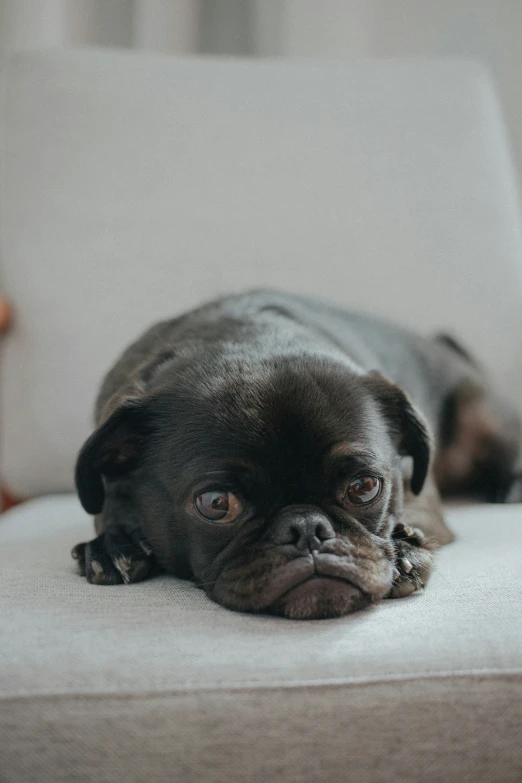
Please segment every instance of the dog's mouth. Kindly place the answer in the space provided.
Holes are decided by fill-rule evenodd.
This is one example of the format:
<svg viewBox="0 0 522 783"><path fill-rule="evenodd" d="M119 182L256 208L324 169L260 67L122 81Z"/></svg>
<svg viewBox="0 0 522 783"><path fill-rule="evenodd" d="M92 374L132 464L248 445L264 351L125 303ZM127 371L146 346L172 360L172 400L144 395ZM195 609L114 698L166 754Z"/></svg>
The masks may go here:
<svg viewBox="0 0 522 783"><path fill-rule="evenodd" d="M370 569L362 567L350 559L339 555L314 553L274 566L262 561L243 567L226 569L214 587L210 597L229 608L243 611L272 613L294 619L320 619L338 617L360 609L384 595L389 580L388 565L373 563L378 573L372 578Z"/></svg>
<svg viewBox="0 0 522 783"><path fill-rule="evenodd" d="M315 574L291 588L283 595L269 608L269 612L293 619L324 619L338 617L361 608L371 602L371 598L352 582L336 577Z"/></svg>

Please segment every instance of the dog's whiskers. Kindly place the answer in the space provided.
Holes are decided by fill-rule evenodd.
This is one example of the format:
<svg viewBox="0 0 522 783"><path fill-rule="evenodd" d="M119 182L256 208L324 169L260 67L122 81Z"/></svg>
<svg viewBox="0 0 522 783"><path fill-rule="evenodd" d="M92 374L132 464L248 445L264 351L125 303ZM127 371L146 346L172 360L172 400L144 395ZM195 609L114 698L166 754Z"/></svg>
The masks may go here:
<svg viewBox="0 0 522 783"><path fill-rule="evenodd" d="M206 582L202 582L198 581L195 583L197 587L204 587L213 586L217 583L218 579L217 579Z"/></svg>

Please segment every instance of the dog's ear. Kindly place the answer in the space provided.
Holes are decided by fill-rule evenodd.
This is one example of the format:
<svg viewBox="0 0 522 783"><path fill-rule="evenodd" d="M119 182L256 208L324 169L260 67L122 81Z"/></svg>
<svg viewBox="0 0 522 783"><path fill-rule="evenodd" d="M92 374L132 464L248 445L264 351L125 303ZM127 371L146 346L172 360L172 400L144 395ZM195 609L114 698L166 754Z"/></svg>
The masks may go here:
<svg viewBox="0 0 522 783"><path fill-rule="evenodd" d="M428 471L432 447L432 437L427 423L422 415L414 405L408 396L400 387L393 383L377 372L372 372L365 377L373 396L387 420L393 438L400 454L411 456L413 460L413 472L411 480L411 488L414 494L418 495L421 491Z"/></svg>
<svg viewBox="0 0 522 783"><path fill-rule="evenodd" d="M100 427L87 439L78 456L75 473L75 480L78 494L83 507L88 513L97 514L102 510L105 494L104 477L111 478L123 475L138 464L145 440L151 429L152 417L149 404L139 399L125 399L116 408Z"/></svg>

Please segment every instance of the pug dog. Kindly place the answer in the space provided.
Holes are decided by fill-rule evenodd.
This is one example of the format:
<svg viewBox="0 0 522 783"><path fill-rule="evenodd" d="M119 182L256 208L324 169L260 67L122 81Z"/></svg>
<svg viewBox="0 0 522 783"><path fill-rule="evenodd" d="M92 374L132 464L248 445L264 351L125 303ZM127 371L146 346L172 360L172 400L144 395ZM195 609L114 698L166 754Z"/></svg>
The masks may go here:
<svg viewBox="0 0 522 783"><path fill-rule="evenodd" d="M338 309L313 298L267 291L225 297L151 328L125 351L104 379L95 408L96 429L78 454L75 483L83 508L93 516L97 538L72 550L87 581L98 585L135 583L161 571L194 581L215 602L236 611L274 614L296 619L333 618L358 610L386 597L398 598L424 588L431 574L434 550L454 537L445 522L440 493L475 494L489 501L521 500L521 429L516 414L495 394L477 364L459 344L447 336L425 338L367 315Z"/></svg>

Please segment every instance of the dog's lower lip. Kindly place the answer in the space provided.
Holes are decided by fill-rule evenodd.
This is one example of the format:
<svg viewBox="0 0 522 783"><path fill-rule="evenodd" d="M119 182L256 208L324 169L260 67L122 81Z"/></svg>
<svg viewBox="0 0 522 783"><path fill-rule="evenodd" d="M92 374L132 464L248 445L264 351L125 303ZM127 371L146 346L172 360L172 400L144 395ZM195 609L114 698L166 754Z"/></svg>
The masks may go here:
<svg viewBox="0 0 522 783"><path fill-rule="evenodd" d="M359 586L347 579L334 576L330 576L315 572L315 573L298 582L291 587L278 597L278 602L285 598L287 596L293 591L301 587L306 584L316 581L326 584L327 583L338 583L347 584L356 589L361 590Z"/></svg>
<svg viewBox="0 0 522 783"><path fill-rule="evenodd" d="M309 589L329 588L334 592L343 585L352 589L360 595L367 595L369 591L359 584L359 576L357 568L352 559L347 560L343 557L326 553L311 552L306 555L297 557L288 563L282 565L272 573L270 580L264 585L262 590L252 592L251 579L246 580L247 589L241 589L241 580L243 575L240 569L225 570L214 584L211 597L219 603L235 608L248 606L251 611L264 611L285 601L294 590L309 583Z"/></svg>

